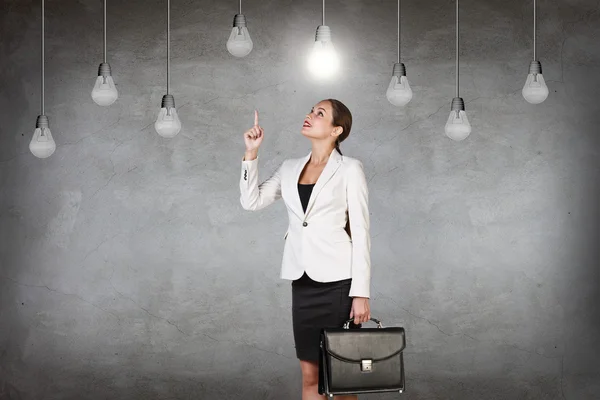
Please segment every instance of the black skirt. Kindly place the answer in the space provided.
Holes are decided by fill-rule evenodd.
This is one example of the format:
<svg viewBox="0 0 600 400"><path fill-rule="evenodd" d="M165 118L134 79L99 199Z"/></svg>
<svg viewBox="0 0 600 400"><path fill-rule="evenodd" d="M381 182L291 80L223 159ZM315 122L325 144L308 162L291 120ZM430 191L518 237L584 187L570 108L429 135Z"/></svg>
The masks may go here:
<svg viewBox="0 0 600 400"><path fill-rule="evenodd" d="M327 327L342 327L349 318L353 300L349 295L351 279L323 283L312 280L305 272L302 277L292 282L292 314L294 338L297 358L301 360L312 361L318 361L319 356L320 336L321 329Z"/></svg>

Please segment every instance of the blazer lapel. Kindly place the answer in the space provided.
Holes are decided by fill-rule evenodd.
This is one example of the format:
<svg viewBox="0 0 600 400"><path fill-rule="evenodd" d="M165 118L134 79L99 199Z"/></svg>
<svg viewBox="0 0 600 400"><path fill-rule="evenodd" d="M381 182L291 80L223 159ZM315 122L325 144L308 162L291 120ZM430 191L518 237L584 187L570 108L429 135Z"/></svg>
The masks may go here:
<svg viewBox="0 0 600 400"><path fill-rule="evenodd" d="M294 179L292 183L292 193L294 193L293 200L293 205L295 209L297 215L300 219L304 219L305 213L304 213L298 190L298 184L299 178L304 167L311 157L312 151L303 158L299 160L297 164L293 175ZM308 212L308 206L307 209Z"/></svg>
<svg viewBox="0 0 600 400"><path fill-rule="evenodd" d="M298 181L304 167L312 154L312 150L308 155L301 159L297 166L294 176L295 179L294 184L294 189L296 194L295 198L295 202L299 212L298 215L303 219L309 214L320 191L340 167L342 160L340 153L338 153L336 149L333 149L325 166L313 188L306 209L306 213L303 212L302 207L302 203L300 200L300 195L298 192Z"/></svg>

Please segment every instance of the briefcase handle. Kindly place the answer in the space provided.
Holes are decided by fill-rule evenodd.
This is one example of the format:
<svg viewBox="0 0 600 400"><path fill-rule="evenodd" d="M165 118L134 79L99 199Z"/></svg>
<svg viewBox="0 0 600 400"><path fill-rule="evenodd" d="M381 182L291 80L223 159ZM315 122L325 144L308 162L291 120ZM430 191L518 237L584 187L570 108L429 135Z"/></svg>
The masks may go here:
<svg viewBox="0 0 600 400"><path fill-rule="evenodd" d="M371 318L369 319L377 324L377 328L383 328L381 321L375 318ZM350 323L354 320L352 319L348 319L343 326L344 329L349 329Z"/></svg>

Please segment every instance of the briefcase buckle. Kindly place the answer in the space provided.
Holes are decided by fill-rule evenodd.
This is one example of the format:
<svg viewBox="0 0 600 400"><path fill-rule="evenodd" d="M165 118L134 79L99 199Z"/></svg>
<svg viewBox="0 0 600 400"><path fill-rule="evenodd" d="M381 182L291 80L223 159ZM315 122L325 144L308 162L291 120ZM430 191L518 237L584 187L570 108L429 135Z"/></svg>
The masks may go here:
<svg viewBox="0 0 600 400"><path fill-rule="evenodd" d="M365 359L361 360L361 372L363 372L367 373L372 372L372 360L370 359Z"/></svg>

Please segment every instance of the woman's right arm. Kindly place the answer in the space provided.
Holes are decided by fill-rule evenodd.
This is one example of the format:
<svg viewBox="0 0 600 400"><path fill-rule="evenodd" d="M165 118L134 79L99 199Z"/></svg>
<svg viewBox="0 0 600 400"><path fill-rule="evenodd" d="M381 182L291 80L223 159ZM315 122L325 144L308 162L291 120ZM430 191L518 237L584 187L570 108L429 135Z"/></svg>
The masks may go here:
<svg viewBox="0 0 600 400"><path fill-rule="evenodd" d="M264 130L258 125L258 112L255 110L255 119L254 126L244 133L244 139L246 147L245 155L242 161L242 168L240 182L240 200L242 207L246 210L256 211L266 207L281 197L281 173L283 162L278 168L272 176L259 185L258 182L258 150L264 137Z"/></svg>
<svg viewBox="0 0 600 400"><path fill-rule="evenodd" d="M258 184L258 157L256 153L246 152L244 159L242 161L242 166L240 182L240 201L242 206L245 210L256 211L266 207L281 198L281 171L283 163L279 166L272 176L260 184Z"/></svg>

